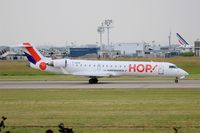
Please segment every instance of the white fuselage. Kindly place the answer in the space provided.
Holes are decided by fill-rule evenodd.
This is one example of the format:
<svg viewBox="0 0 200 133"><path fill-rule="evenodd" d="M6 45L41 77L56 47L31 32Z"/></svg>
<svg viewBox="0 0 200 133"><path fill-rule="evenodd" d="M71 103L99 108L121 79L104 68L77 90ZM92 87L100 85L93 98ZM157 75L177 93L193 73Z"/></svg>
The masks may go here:
<svg viewBox="0 0 200 133"><path fill-rule="evenodd" d="M105 77L120 76L124 75L143 76L162 76L171 77L184 78L188 73L181 69L177 67L174 64L166 62L148 62L128 61L109 61L89 60L81 60L61 59L55 59L57 60L52 60L47 67L45 71L55 72L56 73L69 74L82 76L93 77ZM37 69L41 68L39 66L40 62L39 62L35 65L30 66Z"/></svg>

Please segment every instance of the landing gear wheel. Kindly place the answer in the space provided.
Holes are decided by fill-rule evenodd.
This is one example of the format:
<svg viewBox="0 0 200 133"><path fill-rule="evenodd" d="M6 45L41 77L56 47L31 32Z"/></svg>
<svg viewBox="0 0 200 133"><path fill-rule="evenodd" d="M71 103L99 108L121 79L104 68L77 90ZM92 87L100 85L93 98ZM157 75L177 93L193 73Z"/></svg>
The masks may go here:
<svg viewBox="0 0 200 133"><path fill-rule="evenodd" d="M175 83L178 83L178 78L176 76Z"/></svg>
<svg viewBox="0 0 200 133"><path fill-rule="evenodd" d="M89 80L89 84L94 84L98 83L98 79L96 78L92 78L90 79Z"/></svg>
<svg viewBox="0 0 200 133"><path fill-rule="evenodd" d="M96 77L94 80L94 83L98 83L98 79Z"/></svg>
<svg viewBox="0 0 200 133"><path fill-rule="evenodd" d="M91 79L89 79L89 84L93 84L93 80Z"/></svg>

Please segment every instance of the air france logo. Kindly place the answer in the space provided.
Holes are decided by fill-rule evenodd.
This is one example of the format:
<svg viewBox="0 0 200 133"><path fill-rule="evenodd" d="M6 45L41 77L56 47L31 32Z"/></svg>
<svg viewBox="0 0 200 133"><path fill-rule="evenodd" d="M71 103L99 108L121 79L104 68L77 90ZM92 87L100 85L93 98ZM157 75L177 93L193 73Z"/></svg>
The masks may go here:
<svg viewBox="0 0 200 133"><path fill-rule="evenodd" d="M144 72L151 72L152 73L158 65L144 64L137 64L131 65L130 63L129 68L129 72L141 72L139 73Z"/></svg>

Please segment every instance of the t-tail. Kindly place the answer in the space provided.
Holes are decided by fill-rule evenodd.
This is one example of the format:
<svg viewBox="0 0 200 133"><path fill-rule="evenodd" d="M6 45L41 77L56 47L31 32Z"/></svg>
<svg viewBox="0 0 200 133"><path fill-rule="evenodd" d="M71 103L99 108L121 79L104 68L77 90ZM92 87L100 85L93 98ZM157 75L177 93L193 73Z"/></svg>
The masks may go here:
<svg viewBox="0 0 200 133"><path fill-rule="evenodd" d="M24 53L28 60L30 64L30 67L37 69L44 70L46 70L47 66L47 64L51 59L52 58L47 58L42 55L38 50L29 43L27 42L26 42L21 45L23 45L23 49Z"/></svg>

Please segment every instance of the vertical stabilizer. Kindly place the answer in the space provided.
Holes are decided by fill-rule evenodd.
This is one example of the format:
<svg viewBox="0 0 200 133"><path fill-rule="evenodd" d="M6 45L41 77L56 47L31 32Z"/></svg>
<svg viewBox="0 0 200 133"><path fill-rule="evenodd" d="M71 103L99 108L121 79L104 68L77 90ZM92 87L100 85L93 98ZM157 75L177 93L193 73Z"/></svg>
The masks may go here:
<svg viewBox="0 0 200 133"><path fill-rule="evenodd" d="M176 33L178 40L179 44L182 46L188 46L189 45L187 41L185 41L185 39L178 33Z"/></svg>
<svg viewBox="0 0 200 133"><path fill-rule="evenodd" d="M30 43L26 42L22 44L24 49L25 56L26 56L30 63L35 64L38 62L40 62L42 60L46 60L46 56L45 58L35 47L33 47Z"/></svg>

